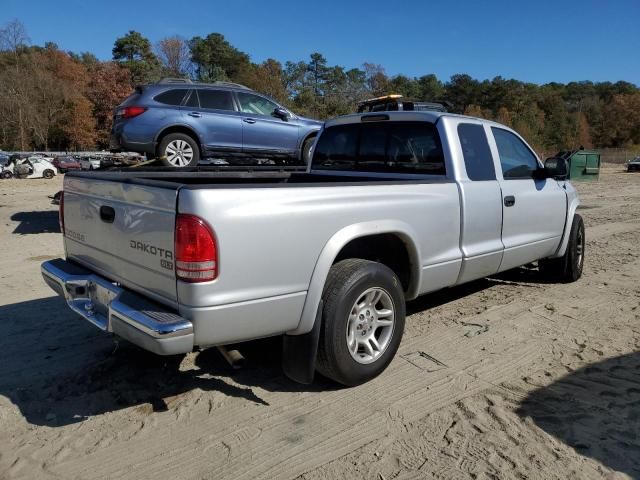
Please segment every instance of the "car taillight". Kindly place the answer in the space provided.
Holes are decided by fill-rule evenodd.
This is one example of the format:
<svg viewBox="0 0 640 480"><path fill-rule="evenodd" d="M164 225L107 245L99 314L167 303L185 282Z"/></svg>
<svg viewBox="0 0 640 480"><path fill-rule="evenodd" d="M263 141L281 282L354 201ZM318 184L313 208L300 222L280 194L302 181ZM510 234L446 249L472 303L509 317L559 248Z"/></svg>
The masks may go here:
<svg viewBox="0 0 640 480"><path fill-rule="evenodd" d="M60 191L59 204L59 222L60 230L64 237L65 232L64 221L64 191Z"/></svg>
<svg viewBox="0 0 640 480"><path fill-rule="evenodd" d="M184 214L178 214L176 219L175 232L175 266L176 276L183 281L193 283L210 281L216 279L218 271L217 267L218 259L217 245L213 231L205 221L194 215Z"/></svg>
<svg viewBox="0 0 640 480"><path fill-rule="evenodd" d="M128 106L121 108L117 111L117 115L123 118L132 118L140 115L148 109L146 107L134 106Z"/></svg>

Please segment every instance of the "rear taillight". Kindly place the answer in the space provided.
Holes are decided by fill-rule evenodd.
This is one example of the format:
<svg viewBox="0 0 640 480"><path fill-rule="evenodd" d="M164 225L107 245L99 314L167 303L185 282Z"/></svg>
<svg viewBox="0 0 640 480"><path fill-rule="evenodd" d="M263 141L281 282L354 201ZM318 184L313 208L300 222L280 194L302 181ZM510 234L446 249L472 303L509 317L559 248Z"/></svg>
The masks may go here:
<svg viewBox="0 0 640 480"><path fill-rule="evenodd" d="M132 118L140 115L148 109L146 107L136 106L126 106L128 107L123 107L117 110L117 115L123 118Z"/></svg>
<svg viewBox="0 0 640 480"><path fill-rule="evenodd" d="M183 281L194 283L214 280L217 276L218 251L214 234L209 225L197 216L186 214L178 214L176 219L175 234L175 266L176 276Z"/></svg>
<svg viewBox="0 0 640 480"><path fill-rule="evenodd" d="M64 237L65 232L64 221L64 191L60 191L59 202L59 222L60 230Z"/></svg>

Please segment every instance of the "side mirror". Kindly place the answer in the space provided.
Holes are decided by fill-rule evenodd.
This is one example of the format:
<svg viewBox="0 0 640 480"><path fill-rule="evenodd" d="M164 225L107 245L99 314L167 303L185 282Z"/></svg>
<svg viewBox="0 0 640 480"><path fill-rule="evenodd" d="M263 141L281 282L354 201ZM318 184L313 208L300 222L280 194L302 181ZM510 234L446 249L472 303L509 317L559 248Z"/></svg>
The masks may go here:
<svg viewBox="0 0 640 480"><path fill-rule="evenodd" d="M553 178L557 180L565 180L568 176L568 165L565 159L559 158L550 158L545 161L544 166L544 171L547 178Z"/></svg>
<svg viewBox="0 0 640 480"><path fill-rule="evenodd" d="M272 113L273 116L279 118L284 121L288 121L289 117L288 113L284 108L280 107L276 107Z"/></svg>

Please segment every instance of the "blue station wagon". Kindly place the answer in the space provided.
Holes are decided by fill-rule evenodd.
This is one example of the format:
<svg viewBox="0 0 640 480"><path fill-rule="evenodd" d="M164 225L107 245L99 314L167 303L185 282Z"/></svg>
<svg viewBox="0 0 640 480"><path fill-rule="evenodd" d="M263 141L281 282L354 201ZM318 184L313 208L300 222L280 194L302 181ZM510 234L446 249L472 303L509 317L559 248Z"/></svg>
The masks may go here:
<svg viewBox="0 0 640 480"><path fill-rule="evenodd" d="M300 164L308 163L311 150L317 134L322 126L322 122L298 116L270 98L241 85L226 82L196 83L181 79L165 79L156 84L139 86L115 111L110 141L110 150L145 153L149 157L159 157L163 165L178 168L196 166L201 159L206 157L228 159L224 163L252 161L265 158Z"/></svg>

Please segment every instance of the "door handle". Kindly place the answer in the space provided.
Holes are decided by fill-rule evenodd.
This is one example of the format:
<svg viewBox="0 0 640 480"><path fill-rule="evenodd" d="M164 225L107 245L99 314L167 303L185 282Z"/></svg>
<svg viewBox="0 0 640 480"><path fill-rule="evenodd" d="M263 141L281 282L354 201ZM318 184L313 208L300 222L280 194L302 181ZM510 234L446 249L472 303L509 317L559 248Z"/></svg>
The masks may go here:
<svg viewBox="0 0 640 480"><path fill-rule="evenodd" d="M188 115L193 117L196 118L200 118L201 116L202 115L198 112L191 112L189 113L188 114Z"/></svg>
<svg viewBox="0 0 640 480"><path fill-rule="evenodd" d="M244 118L243 121L249 124L255 124L256 122L256 120L251 118Z"/></svg>
<svg viewBox="0 0 640 480"><path fill-rule="evenodd" d="M515 203L515 196L511 195L504 197L504 206L506 207L510 207L514 205Z"/></svg>
<svg viewBox="0 0 640 480"><path fill-rule="evenodd" d="M100 216L101 220L107 223L113 223L115 218L115 211L112 207L104 205L100 207Z"/></svg>

